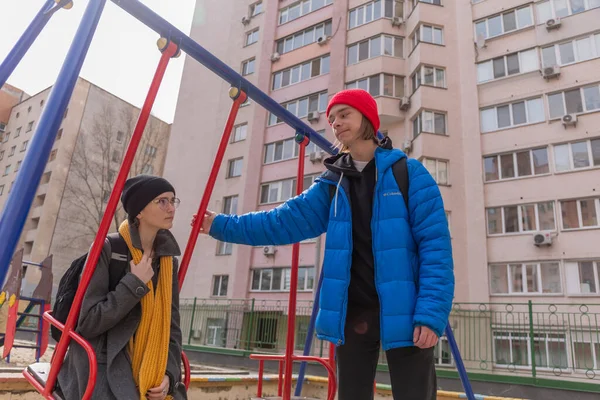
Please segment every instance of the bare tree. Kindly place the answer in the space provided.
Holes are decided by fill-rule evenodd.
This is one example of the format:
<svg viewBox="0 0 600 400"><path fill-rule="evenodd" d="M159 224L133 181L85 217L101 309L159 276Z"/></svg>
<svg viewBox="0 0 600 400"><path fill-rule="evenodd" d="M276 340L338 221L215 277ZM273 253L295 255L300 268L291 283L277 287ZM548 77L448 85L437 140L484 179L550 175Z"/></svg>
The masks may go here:
<svg viewBox="0 0 600 400"><path fill-rule="evenodd" d="M74 227L68 230L76 236L72 239L80 239L84 236L93 238L96 234L103 215L119 169L137 121L138 111L130 108L122 108L116 111L112 105L105 105L86 130L81 130L71 156L71 163L64 187L63 203L61 207L68 207L69 212L61 212L60 218ZM166 144L167 138L158 121L151 118L148 122L128 176L133 176L143 173L153 174L158 163L157 150ZM119 202L110 230L116 230L125 217L125 213Z"/></svg>

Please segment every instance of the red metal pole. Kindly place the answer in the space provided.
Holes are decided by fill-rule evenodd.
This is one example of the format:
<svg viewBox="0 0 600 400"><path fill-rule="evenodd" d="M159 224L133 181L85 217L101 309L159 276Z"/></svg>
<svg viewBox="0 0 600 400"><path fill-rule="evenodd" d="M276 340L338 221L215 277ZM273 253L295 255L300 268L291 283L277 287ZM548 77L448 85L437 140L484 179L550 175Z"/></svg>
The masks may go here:
<svg viewBox="0 0 600 400"><path fill-rule="evenodd" d="M229 91L229 95L234 101L231 107L230 113L224 129L223 133L203 195L198 209L197 216L188 240L185 251L180 264L178 277L179 281L179 290L181 290L197 240L208 205L224 155L235 121L240 105L246 101L247 97L245 93L236 88L232 87Z"/></svg>
<svg viewBox="0 0 600 400"><path fill-rule="evenodd" d="M288 317L287 336L285 356L285 368L284 383L283 400L291 400L292 379L294 346L295 323L296 315L297 289L299 258L299 253L300 247L299 243L294 243L292 250L292 259L290 285L290 293L288 309ZM309 140L306 136L300 145L299 154L297 176L296 195L301 194L303 190L305 149Z"/></svg>
<svg viewBox="0 0 600 400"><path fill-rule="evenodd" d="M284 362L285 361L281 360L279 362L279 367L278 374L279 372L278 381L278 396L280 397L282 396L283 386L283 376Z"/></svg>
<svg viewBox="0 0 600 400"><path fill-rule="evenodd" d="M149 118L151 110L170 59L178 52L178 46L171 42L163 52L133 133L125 155L96 236L84 267L84 272L73 302L69 315L64 326L63 334L55 350L51 367L43 394L45 396L49 396L55 386L57 376L63 362L71 337L71 333L79 315L82 301L96 266L116 209L126 180L143 134L144 129ZM95 370L90 369L90 376L88 387L82 400L90 400L96 378ZM90 392L89 384L93 388Z"/></svg>
<svg viewBox="0 0 600 400"><path fill-rule="evenodd" d="M264 365L264 361L260 359L259 364L258 380L257 387L257 397L262 397L263 377Z"/></svg>

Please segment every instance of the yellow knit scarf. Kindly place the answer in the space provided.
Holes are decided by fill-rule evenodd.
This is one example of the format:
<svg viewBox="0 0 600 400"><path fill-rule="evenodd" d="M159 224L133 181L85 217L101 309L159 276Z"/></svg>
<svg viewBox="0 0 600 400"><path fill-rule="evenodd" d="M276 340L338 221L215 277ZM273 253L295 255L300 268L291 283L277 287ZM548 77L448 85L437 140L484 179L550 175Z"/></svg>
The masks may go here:
<svg viewBox="0 0 600 400"><path fill-rule="evenodd" d="M151 279L147 284L150 292L141 299L141 320L136 332L129 342L129 350L132 360L133 377L140 394L140 400L145 400L147 391L160 385L165 377L168 356L170 335L172 292L172 280L173 262L171 256L160 257L160 267L156 293ZM119 228L119 232L127 244L135 264L140 263L143 253L132 245L128 222L124 221ZM165 398L174 399L170 395Z"/></svg>

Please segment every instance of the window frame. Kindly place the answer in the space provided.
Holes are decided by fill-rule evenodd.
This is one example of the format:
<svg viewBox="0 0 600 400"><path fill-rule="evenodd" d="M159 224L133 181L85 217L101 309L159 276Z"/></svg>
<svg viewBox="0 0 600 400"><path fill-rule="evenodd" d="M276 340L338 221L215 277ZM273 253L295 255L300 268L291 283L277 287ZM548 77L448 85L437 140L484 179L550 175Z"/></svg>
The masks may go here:
<svg viewBox="0 0 600 400"><path fill-rule="evenodd" d="M495 263L488 264L489 284L489 290L490 296L527 296L531 295L540 296L564 296L565 291L562 273L561 262L557 260L540 260L542 261L519 262ZM544 284L543 277L547 276L542 272L543 266L558 268L558 283L560 284L559 291L555 292L544 292ZM505 293L498 293L493 291L492 284L492 268L503 267L506 277L507 289L509 290ZM511 270L511 266L519 266L523 291L514 291L513 278ZM535 270L537 291L530 290L529 285L527 266L535 265Z"/></svg>
<svg viewBox="0 0 600 400"><path fill-rule="evenodd" d="M404 58L404 37L395 35L385 34L377 34L377 35L352 43L346 46L346 67L352 66L368 60L380 57ZM379 55L371 56L372 50L372 44L375 40L379 40L380 44ZM367 57L361 60L360 57L360 52L361 44L363 44L367 42ZM386 39L392 39L392 55L385 54L386 49ZM356 48L356 61L351 62L350 58L351 52L353 48ZM396 53L397 47L399 47L402 54L398 55ZM398 46L396 41L400 39L400 45Z"/></svg>
<svg viewBox="0 0 600 400"><path fill-rule="evenodd" d="M502 153L483 156L483 167L484 183L488 183L514 180L519 179L523 179L541 176L551 175L552 171L549 154L550 155L549 146L544 147L539 147L519 150L507 153ZM546 150L546 156L548 168L548 172L536 174L535 171L535 166L533 152L539 150ZM531 175L519 175L518 153L529 152ZM502 165L501 156L512 155L513 161L513 165L515 169L515 176L503 178L502 173ZM496 158L498 174L498 179L487 180L486 159Z"/></svg>
<svg viewBox="0 0 600 400"><path fill-rule="evenodd" d="M585 198L565 199L559 201L560 208L560 212L561 230L567 232L575 231L592 230L600 228L600 197L583 197ZM577 210L577 214L578 226L573 228L565 228L564 220L565 214L563 209L564 203L568 203L570 202L575 202ZM596 221L596 225L584 226L583 214L581 202L584 201L588 201L592 200L594 204L595 215Z"/></svg>
<svg viewBox="0 0 600 400"><path fill-rule="evenodd" d="M226 179L241 177L243 172L243 157L237 157L228 160L227 168ZM240 169L239 174L235 175L234 175L236 171L235 172L236 165L239 161L240 164L239 169Z"/></svg>
<svg viewBox="0 0 600 400"><path fill-rule="evenodd" d="M221 274L217 275L213 275L211 297L227 297L229 276L228 274ZM223 282L225 282L225 293L222 293L223 287Z"/></svg>
<svg viewBox="0 0 600 400"><path fill-rule="evenodd" d="M531 3L524 6L522 5L508 10L504 10L500 13L494 14L481 19L477 20L473 22L474 37L477 41L478 36L477 25L485 21L485 32L484 39L489 40L526 29L535 26L535 17L533 10L532 3ZM531 24L520 27L519 24L518 14L518 10L524 9L529 8L530 12L530 16ZM493 36L489 36L489 20L500 16L500 21L501 33ZM515 17L515 24L516 28L512 30L508 31L505 30L505 26L504 15L514 13Z"/></svg>
<svg viewBox="0 0 600 400"><path fill-rule="evenodd" d="M557 210L556 201L552 200L543 202L518 204L490 207L486 207L486 233L487 237L513 236L518 235L529 235L538 232L558 232L557 217ZM554 229L541 229L540 211L539 206L544 205L552 204L552 210L554 222ZM518 231L514 232L506 232L506 221L505 208L513 208L517 207L517 219ZM501 231L500 233L490 233L489 228L489 209L500 209ZM523 207L535 206L534 210L535 216L535 228L531 230L524 230L523 217Z"/></svg>

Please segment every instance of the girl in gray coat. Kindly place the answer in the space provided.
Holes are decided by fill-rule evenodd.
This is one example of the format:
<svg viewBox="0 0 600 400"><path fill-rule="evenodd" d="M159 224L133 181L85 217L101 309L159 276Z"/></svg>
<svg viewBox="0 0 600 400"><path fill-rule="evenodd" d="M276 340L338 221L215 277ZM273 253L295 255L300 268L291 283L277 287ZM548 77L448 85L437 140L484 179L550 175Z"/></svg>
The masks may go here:
<svg viewBox="0 0 600 400"><path fill-rule="evenodd" d="M128 218L119 228L120 239L124 240L128 249L127 260L131 262L116 286L111 291L109 269L112 258L117 259L120 255L112 253L110 241L106 240L99 260L84 298L76 330L93 346L97 356L98 374L92 400L168 399L183 400L188 398L181 378L182 336L180 326L178 281L178 265L176 257L180 255L178 244L169 230L172 226L175 210L179 203L172 185L163 178L146 175L140 175L127 180L121 199ZM83 348L72 341L58 378L60 390L66 400L80 400L86 390L89 371L88 358Z"/></svg>

